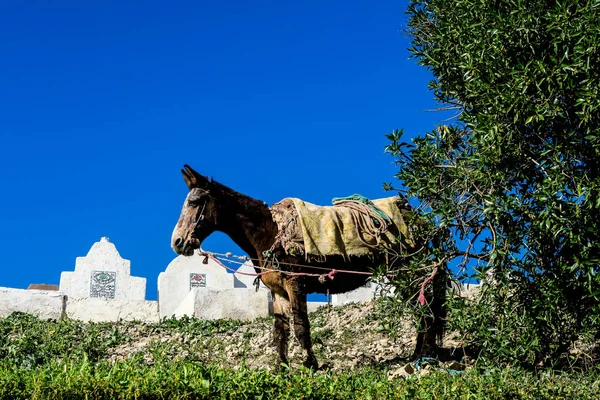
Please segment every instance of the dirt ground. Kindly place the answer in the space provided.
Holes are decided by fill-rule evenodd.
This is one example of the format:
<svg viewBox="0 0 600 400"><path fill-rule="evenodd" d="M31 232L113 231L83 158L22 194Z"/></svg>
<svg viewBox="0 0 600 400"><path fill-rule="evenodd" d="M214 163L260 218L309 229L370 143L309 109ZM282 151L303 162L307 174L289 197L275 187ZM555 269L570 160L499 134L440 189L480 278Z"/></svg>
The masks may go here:
<svg viewBox="0 0 600 400"><path fill-rule="evenodd" d="M272 320L266 318L250 322L223 333L207 333L201 334L174 332L169 332L146 325L128 325L122 327L130 339L126 344L110 349L110 359L115 362L130 357L137 352L141 352L146 363L150 364L160 361L161 357L216 363L222 367L238 368L244 365L251 368L262 369L272 369L276 367L276 352L273 345ZM397 370L406 365L415 345L416 331L409 321L404 324L396 338L392 338L382 331L375 319L371 318L375 305L370 302L349 304L341 307L322 307L309 315L315 352L321 368L331 370L351 370L358 366L377 365L386 365L392 370ZM304 359L303 352L298 342L292 335L290 339L289 354L290 362L293 367L299 367ZM445 340L445 346L455 345L451 334Z"/></svg>

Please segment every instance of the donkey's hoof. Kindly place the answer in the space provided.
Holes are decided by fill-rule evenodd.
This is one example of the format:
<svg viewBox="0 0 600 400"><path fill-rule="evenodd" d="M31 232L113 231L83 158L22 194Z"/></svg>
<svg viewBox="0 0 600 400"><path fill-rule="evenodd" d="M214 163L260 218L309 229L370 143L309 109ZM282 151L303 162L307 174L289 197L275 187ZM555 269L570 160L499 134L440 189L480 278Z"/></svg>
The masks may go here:
<svg viewBox="0 0 600 400"><path fill-rule="evenodd" d="M318 364L318 363L315 357L312 357L303 362L303 366L308 369L314 370L315 371L319 369Z"/></svg>
<svg viewBox="0 0 600 400"><path fill-rule="evenodd" d="M321 371L325 371L329 370L333 368L333 364L327 363L323 363L318 369Z"/></svg>

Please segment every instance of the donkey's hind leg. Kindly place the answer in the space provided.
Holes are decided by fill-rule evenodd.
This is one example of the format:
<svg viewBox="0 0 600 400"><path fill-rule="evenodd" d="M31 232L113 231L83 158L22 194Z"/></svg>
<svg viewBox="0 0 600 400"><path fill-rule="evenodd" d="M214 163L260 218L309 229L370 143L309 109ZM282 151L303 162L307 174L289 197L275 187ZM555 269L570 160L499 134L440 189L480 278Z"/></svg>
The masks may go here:
<svg viewBox="0 0 600 400"><path fill-rule="evenodd" d="M282 364L288 365L287 353L288 349L288 340L290 332L289 322L290 314L290 308L289 301L280 295L272 291L273 297L274 327L274 335L273 340L278 353L278 367Z"/></svg>
<svg viewBox="0 0 600 400"><path fill-rule="evenodd" d="M418 325L418 333L415 348L413 354L411 358L416 360L417 359L424 356L433 356L436 350L436 340L435 333L433 330L433 318L426 316L422 318L422 319Z"/></svg>
<svg viewBox="0 0 600 400"><path fill-rule="evenodd" d="M307 354L307 357L303 364L306 368L318 370L318 363L313 351L310 330L310 325L307 310L307 302L306 295L299 290L296 282L292 282L288 287L288 293L290 300L294 325L294 332L296 337Z"/></svg>
<svg viewBox="0 0 600 400"><path fill-rule="evenodd" d="M422 318L420 326L413 358L418 358L422 356L429 356L438 355L442 350L443 338L446 322L446 302L448 279L446 271L443 270L438 273L433 282L433 290L431 296L431 300L428 305L429 309L429 313Z"/></svg>

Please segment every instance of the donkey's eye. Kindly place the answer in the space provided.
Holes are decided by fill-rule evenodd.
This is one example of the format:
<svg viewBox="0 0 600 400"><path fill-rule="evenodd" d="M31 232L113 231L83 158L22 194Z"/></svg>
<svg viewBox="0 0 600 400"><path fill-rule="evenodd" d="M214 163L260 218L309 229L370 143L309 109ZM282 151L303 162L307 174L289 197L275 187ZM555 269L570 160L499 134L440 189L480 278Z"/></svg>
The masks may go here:
<svg viewBox="0 0 600 400"><path fill-rule="evenodd" d="M190 198L188 201L188 205L192 207L198 207L201 202L201 197L193 197L195 198Z"/></svg>
<svg viewBox="0 0 600 400"><path fill-rule="evenodd" d="M207 197L210 193L207 191L202 191L198 189L194 189L194 190L190 195L188 199L188 206L195 207L196 207L203 203L203 202Z"/></svg>

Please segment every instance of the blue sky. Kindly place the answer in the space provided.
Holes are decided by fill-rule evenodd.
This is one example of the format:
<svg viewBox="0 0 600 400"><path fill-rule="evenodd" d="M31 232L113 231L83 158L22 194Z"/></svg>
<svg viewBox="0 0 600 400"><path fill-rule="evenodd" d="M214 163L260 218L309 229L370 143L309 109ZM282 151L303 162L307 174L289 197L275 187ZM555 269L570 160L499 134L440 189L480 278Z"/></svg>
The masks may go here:
<svg viewBox="0 0 600 400"><path fill-rule="evenodd" d="M0 172L2 192L0 199L0 286L25 288L31 283L59 283L61 271L73 271L76 257L86 255L92 244L107 235L124 258L131 260L131 275L147 277L147 299L156 299L157 276L175 256L169 240L187 190L179 171L184 163L228 186L271 204L285 197L299 197L316 204L330 204L332 198L357 193L373 198L388 196L381 184L392 181L396 170L389 155L384 154L385 134L402 127L412 137L432 129L446 115L425 111L437 107L426 85L431 75L408 56L409 39L404 35L406 1L196 1L192 2L122 1L56 1L1 2L0 8ZM240 252L223 234L214 234L202 245L206 250Z"/></svg>

